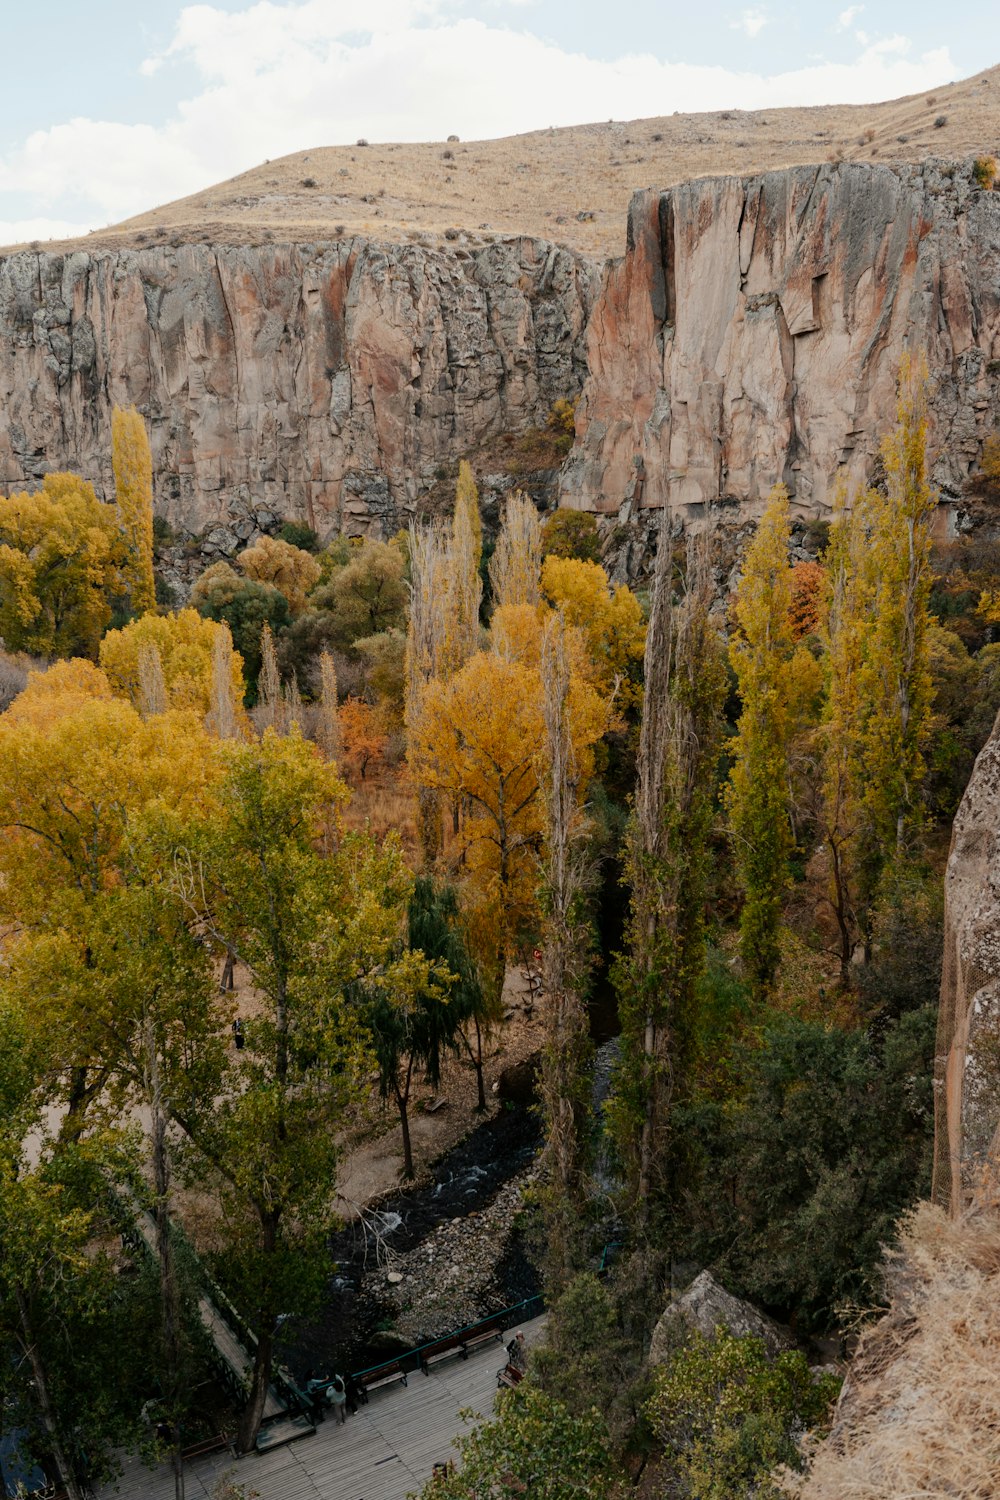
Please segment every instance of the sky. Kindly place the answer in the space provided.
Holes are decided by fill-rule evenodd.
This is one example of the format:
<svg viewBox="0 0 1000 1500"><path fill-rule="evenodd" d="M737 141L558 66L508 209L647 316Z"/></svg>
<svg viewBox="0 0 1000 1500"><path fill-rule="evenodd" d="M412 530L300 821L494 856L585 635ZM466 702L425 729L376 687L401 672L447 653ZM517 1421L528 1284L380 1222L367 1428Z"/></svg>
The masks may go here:
<svg viewBox="0 0 1000 1500"><path fill-rule="evenodd" d="M0 99L0 243L84 233L208 186L268 159L312 147L372 140L473 139L612 118L627 119L679 111L821 103L862 103L930 89L1000 61L998 0L866 0L764 0L748 5L712 0L378 0L220 0L198 5L162 0L0 0L6 68Z"/></svg>

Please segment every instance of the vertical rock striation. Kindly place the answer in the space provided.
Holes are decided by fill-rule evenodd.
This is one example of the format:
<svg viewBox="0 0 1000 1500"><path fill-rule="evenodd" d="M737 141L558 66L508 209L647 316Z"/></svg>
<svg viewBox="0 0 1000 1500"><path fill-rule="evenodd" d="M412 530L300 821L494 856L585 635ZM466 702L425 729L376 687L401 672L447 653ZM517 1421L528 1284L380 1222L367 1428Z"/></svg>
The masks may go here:
<svg viewBox="0 0 1000 1500"><path fill-rule="evenodd" d="M110 416L112 404L135 404L149 421L158 491L157 509L190 533L216 532L219 550L229 550L282 518L303 519L320 531L393 532L441 467L500 433L521 431L542 420L554 400L578 393L584 374L584 332L599 278L592 262L540 240L521 238L470 250L438 251L414 245L389 247L358 239L315 245L214 246L206 244L63 255L23 252L0 259L0 491L29 485L51 469L74 468L110 494Z"/></svg>
<svg viewBox="0 0 1000 1500"><path fill-rule="evenodd" d="M750 178L706 179L632 198L627 254L609 267L588 328L588 379L577 415L577 441L561 477L561 504L611 513L668 503L692 520L718 501L732 501L753 510L778 479L787 484L798 512L823 513L831 504L833 476L843 466L854 483L868 479L881 435L894 420L895 376L904 350L926 350L934 384L932 448L937 455L933 477L946 498L955 496L1000 416L1000 194L975 189L969 168L927 162L921 167L848 164L801 167Z"/></svg>
<svg viewBox="0 0 1000 1500"><path fill-rule="evenodd" d="M934 1196L955 1215L973 1198L987 1199L1000 1192L1000 718L979 757L955 819L945 881L945 940L938 1036Z"/></svg>

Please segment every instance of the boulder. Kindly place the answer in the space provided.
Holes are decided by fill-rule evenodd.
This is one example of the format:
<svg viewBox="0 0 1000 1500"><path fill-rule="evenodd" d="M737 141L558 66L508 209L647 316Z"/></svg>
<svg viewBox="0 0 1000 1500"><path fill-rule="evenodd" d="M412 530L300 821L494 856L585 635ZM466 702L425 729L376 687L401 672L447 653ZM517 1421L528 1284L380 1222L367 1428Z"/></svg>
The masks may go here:
<svg viewBox="0 0 1000 1500"><path fill-rule="evenodd" d="M737 1337L752 1335L762 1340L771 1358L795 1345L790 1332L745 1301L727 1292L708 1271L703 1271L682 1295L671 1301L654 1329L649 1355L650 1364L663 1364L689 1333L696 1332L711 1338L720 1325Z"/></svg>

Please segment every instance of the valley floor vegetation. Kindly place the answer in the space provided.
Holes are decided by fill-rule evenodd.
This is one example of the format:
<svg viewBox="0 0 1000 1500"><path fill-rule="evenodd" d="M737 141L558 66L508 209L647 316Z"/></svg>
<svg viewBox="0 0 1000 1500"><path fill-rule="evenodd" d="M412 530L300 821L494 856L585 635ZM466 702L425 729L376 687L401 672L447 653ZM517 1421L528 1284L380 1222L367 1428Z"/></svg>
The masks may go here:
<svg viewBox="0 0 1000 1500"><path fill-rule="evenodd" d="M664 516L649 597L607 579L595 520L510 498L497 536L484 536L473 473L460 466L453 519L381 541L316 535L294 522L195 577L185 608L161 602L150 454L139 415L114 414L115 504L68 473L0 501L0 921L0 1387L6 1420L76 1495L113 1472L123 1450L178 1453L202 1417L210 1355L194 1309L201 1274L188 1235L255 1335L256 1365L239 1414L238 1449L251 1450L262 1420L277 1318L308 1314L328 1278L340 1136L355 1104L375 1086L399 1119L408 1174L411 1084L462 1057L486 1107L486 1043L502 1028L504 973L538 950L546 1030L538 1095L546 1132L541 1183L524 1212L545 1278L551 1328L524 1381L464 1443L459 1469L428 1482L428 1498L523 1494L557 1500L630 1491L696 1500L778 1493L774 1472L802 1467L801 1433L824 1426L837 1381L813 1376L800 1352L770 1359L754 1339L689 1340L651 1370L649 1337L674 1285L703 1267L806 1338L837 1335L879 1300L882 1247L929 1185L942 866L947 825L1000 702L1000 644L994 646L1000 555L987 541L934 550L926 459L926 374L916 362L900 371L899 413L869 490L840 496L830 526L814 528L812 556L791 561L789 496L775 487L728 598L710 540L684 542ZM607 1106L594 1114L588 1000L612 985L621 1029ZM138 1202L158 1223L155 1258L122 1249L122 1223ZM242 1047L232 1046L235 969L243 976ZM618 1246L607 1275L594 1274L608 1239Z"/></svg>

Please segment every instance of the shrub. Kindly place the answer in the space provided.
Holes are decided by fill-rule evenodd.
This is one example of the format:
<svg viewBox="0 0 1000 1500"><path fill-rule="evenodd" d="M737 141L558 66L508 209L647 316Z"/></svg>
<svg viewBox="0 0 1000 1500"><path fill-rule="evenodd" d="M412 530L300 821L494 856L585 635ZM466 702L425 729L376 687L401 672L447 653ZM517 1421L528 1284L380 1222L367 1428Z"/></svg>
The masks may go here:
<svg viewBox="0 0 1000 1500"><path fill-rule="evenodd" d="M983 475L991 481L1000 483L1000 434L995 434L985 440L980 464Z"/></svg>
<svg viewBox="0 0 1000 1500"><path fill-rule="evenodd" d="M301 185L303 188L312 189L317 187L317 181L312 177L307 177L302 180Z"/></svg>
<svg viewBox="0 0 1000 1500"><path fill-rule="evenodd" d="M995 156L978 156L973 163L972 172L972 178L977 187L987 191L993 188L998 172L998 166ZM998 455L998 463L1000 463L1000 455Z"/></svg>
<svg viewBox="0 0 1000 1500"><path fill-rule="evenodd" d="M788 1017L774 1017L765 1027L758 1049L737 1059L744 1072L740 1093L723 1105L702 1102L678 1111L677 1128L690 1156L680 1257L710 1267L733 1291L786 1316L794 1314L801 1330L829 1328L843 1303L871 1301L882 1245L891 1240L897 1218L929 1185L933 1121L932 1082L937 1006L908 1011L897 1022L884 1016L870 1032L852 1031Z"/></svg>
<svg viewBox="0 0 1000 1500"><path fill-rule="evenodd" d="M947 115L942 114L935 117L933 124L935 129L943 128L947 123Z"/></svg>
<svg viewBox="0 0 1000 1500"><path fill-rule="evenodd" d="M278 539L294 547L314 554L319 552L320 548L319 538L315 530L306 523L297 521L286 521L277 532Z"/></svg>
<svg viewBox="0 0 1000 1500"><path fill-rule="evenodd" d="M607 1500L617 1478L608 1451L607 1429L596 1409L574 1418L563 1404L524 1382L516 1389L497 1396L495 1417L454 1441L461 1457L458 1473L440 1473L427 1481L421 1493L423 1500L481 1500L488 1496L523 1496L532 1500Z"/></svg>
<svg viewBox="0 0 1000 1500"><path fill-rule="evenodd" d="M543 554L597 563L600 559L600 535L596 518L591 512L560 509L551 514L544 523L542 532Z"/></svg>
<svg viewBox="0 0 1000 1500"><path fill-rule="evenodd" d="M825 1421L840 1387L839 1378L828 1374L814 1380L802 1353L786 1351L770 1363L762 1340L751 1336L738 1338L720 1328L713 1340L697 1334L658 1372L654 1393L645 1411L664 1450L661 1481L668 1480L661 1492L689 1500L718 1500L732 1496L776 1497L779 1493L768 1478L779 1464L799 1470L803 1464L796 1436Z"/></svg>

